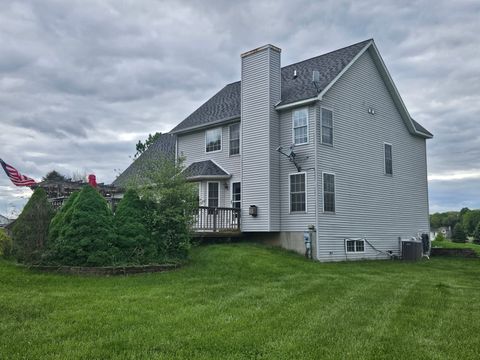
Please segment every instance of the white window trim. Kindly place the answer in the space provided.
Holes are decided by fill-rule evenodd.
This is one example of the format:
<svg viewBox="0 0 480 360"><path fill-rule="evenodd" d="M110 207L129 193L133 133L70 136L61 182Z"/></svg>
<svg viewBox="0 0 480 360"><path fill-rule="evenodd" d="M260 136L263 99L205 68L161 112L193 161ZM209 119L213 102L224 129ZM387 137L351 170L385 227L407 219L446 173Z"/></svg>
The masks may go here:
<svg viewBox="0 0 480 360"><path fill-rule="evenodd" d="M390 143L384 142L383 145L383 159L384 175L389 177L393 177L393 145ZM389 145L391 148L391 152L392 160L391 158L392 164L392 173L390 174L389 175L386 171L386 155L385 153L386 145Z"/></svg>
<svg viewBox="0 0 480 360"><path fill-rule="evenodd" d="M242 200L242 188L241 181L231 181L230 186L230 199L232 209L233 207L233 184L235 183L239 183L240 185L240 208L241 210Z"/></svg>
<svg viewBox="0 0 480 360"><path fill-rule="evenodd" d="M304 214L308 213L308 199L307 192L308 186L307 188L308 183L307 174L304 170L299 172L289 173L288 176L289 181L288 184L288 196L289 202L288 200L289 212L291 214ZM304 174L305 180L305 211L291 211L291 175L298 175L300 174Z"/></svg>
<svg viewBox="0 0 480 360"><path fill-rule="evenodd" d="M240 156L241 152L241 123L239 122L237 123L231 124L228 126L229 132L229 149L228 154L229 152L229 157L235 157ZM237 154L230 154L231 148L231 126L235 125L238 124L239 126L239 153Z"/></svg>
<svg viewBox="0 0 480 360"><path fill-rule="evenodd" d="M300 108L292 110L291 115L292 136L292 144L294 144L296 146L306 145L309 144L309 140L310 136L309 131L309 121L310 123L309 108L307 107L302 107L304 108ZM295 143L295 136L294 117L294 113L297 111L304 111L302 110L306 110L307 114L307 141L303 143Z"/></svg>
<svg viewBox="0 0 480 360"><path fill-rule="evenodd" d="M322 181L321 185L322 191L322 212L326 214L336 214L337 210L336 193L337 195L336 175L335 173L326 171L322 171ZM325 208L325 203L324 178L324 174L333 175L334 177L334 199L335 211L326 211Z"/></svg>
<svg viewBox="0 0 480 360"><path fill-rule="evenodd" d="M212 183L216 183L218 186L218 206L216 207L221 207L220 204L221 204L220 189L220 182L218 181L207 181L206 194L207 201L206 204L207 207L210 207L209 202L209 184Z"/></svg>
<svg viewBox="0 0 480 360"><path fill-rule="evenodd" d="M335 124L333 107L332 108L325 106L320 106L320 143L327 146L333 147L335 143L335 128L334 124ZM323 142L323 120L322 109L326 110L331 111L332 115L332 142L331 144Z"/></svg>
<svg viewBox="0 0 480 360"><path fill-rule="evenodd" d="M360 254L365 253L365 240L363 239L346 239L345 246L345 251L350 254ZM354 251L350 251L349 252L347 242L350 241L355 241L355 245L354 246L355 250ZM363 242L363 251L357 251L356 241L360 241Z"/></svg>
<svg viewBox="0 0 480 360"><path fill-rule="evenodd" d="M221 127L215 127L217 128L213 128L207 129L205 130L204 139L204 150L205 154L210 154L214 153L221 152L223 148L223 128ZM218 150L211 151L207 151L207 132L210 131L215 130L219 129L220 129L220 136L221 134L220 141L220 149Z"/></svg>

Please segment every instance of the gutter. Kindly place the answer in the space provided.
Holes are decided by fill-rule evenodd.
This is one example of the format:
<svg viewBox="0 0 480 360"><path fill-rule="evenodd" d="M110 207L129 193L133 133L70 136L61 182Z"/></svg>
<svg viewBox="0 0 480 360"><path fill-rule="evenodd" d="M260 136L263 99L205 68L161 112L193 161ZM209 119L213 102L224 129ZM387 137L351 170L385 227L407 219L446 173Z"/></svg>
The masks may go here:
<svg viewBox="0 0 480 360"><path fill-rule="evenodd" d="M280 110L287 109L303 105L305 105L313 103L319 100L318 97L314 97L312 98L306 99L283 105L276 105L275 108L276 110Z"/></svg>
<svg viewBox="0 0 480 360"><path fill-rule="evenodd" d="M206 128L205 129L214 127L221 124L233 123L239 121L240 121L240 115L237 115L232 117L219 120L189 127L187 128L176 130L174 129L169 132L171 134L176 134L174 135L181 134L191 132L204 128Z"/></svg>

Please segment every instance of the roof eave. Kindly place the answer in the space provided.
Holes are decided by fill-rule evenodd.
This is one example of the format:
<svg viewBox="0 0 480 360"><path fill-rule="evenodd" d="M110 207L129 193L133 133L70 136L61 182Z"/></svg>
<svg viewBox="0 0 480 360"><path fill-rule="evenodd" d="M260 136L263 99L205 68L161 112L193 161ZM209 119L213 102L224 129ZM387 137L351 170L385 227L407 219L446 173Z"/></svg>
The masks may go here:
<svg viewBox="0 0 480 360"><path fill-rule="evenodd" d="M233 176L231 175L200 175L196 176L186 177L186 180L192 182L194 182L204 180L227 180L231 178Z"/></svg>
<svg viewBox="0 0 480 360"><path fill-rule="evenodd" d="M240 121L240 115L235 116L202 124L181 129L175 130L175 128L168 133L176 135L192 132L203 129L211 128L216 126L235 122Z"/></svg>

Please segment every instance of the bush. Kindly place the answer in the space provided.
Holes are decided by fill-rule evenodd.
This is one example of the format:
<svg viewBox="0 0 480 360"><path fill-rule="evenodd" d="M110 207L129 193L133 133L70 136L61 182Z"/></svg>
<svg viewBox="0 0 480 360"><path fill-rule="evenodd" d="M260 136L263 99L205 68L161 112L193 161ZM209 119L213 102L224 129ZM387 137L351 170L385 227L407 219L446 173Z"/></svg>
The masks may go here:
<svg viewBox="0 0 480 360"><path fill-rule="evenodd" d="M49 250L45 255L45 262L73 266L101 266L116 265L121 259L120 253L115 245L115 232L113 226L113 215L105 200L96 189L87 185L66 205L63 214L56 219L49 241Z"/></svg>
<svg viewBox="0 0 480 360"><path fill-rule="evenodd" d="M34 263L38 261L46 243L49 225L54 213L53 209L48 201L46 192L41 188L37 188L34 192L16 221L12 228L13 254L19 262Z"/></svg>
<svg viewBox="0 0 480 360"><path fill-rule="evenodd" d="M192 214L197 205L197 199L198 191L193 184L187 182L183 173L183 162L181 159L175 163L166 159L147 164L148 169L145 173L147 177L146 181L149 185L140 187L139 192L142 198L146 200L150 205L147 218L148 226L156 245L159 258L163 255L163 261L174 259L182 259L186 257L191 243L190 224L193 219Z"/></svg>
<svg viewBox="0 0 480 360"><path fill-rule="evenodd" d="M437 233L437 234L434 240L437 241L444 241L445 239L445 237L442 232L441 232Z"/></svg>
<svg viewBox="0 0 480 360"><path fill-rule="evenodd" d="M122 254L124 261L128 263L143 264L154 262L157 256L157 250L155 243L152 239L151 234L146 225L147 217L147 203L140 199L136 191L132 189L128 189L123 198L118 205L115 215L114 221L117 237L117 245Z"/></svg>
<svg viewBox="0 0 480 360"><path fill-rule="evenodd" d="M454 228L452 235L452 241L454 242L461 243L465 243L466 241L466 235L464 231L463 226L459 223L457 223Z"/></svg>
<svg viewBox="0 0 480 360"><path fill-rule="evenodd" d="M57 239L59 236L61 227L64 226L65 220L65 216L67 213L71 214L70 210L75 202L80 192L76 191L71 194L67 200L61 207L57 212L51 221L49 229L48 240L50 243L51 239Z"/></svg>
<svg viewBox="0 0 480 360"><path fill-rule="evenodd" d="M12 240L6 233L4 229L0 229L0 257L6 258L10 258L10 257L12 253Z"/></svg>

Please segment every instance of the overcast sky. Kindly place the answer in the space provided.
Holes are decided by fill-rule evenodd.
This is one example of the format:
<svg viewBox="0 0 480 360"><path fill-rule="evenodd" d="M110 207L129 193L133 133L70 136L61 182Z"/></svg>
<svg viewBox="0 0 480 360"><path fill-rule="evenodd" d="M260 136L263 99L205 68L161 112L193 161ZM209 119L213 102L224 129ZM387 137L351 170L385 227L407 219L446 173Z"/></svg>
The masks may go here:
<svg viewBox="0 0 480 360"><path fill-rule="evenodd" d="M370 38L374 39L412 116L436 136L428 142L428 157L431 212L467 207L480 209L480 1L448 1L332 1L157 1L0 1L0 157L25 174L38 179L53 169L70 176L74 173L95 173L99 182L111 183L118 172L129 166L137 141L156 131L167 132L227 83L240 80L240 53L267 43L282 47L282 64L286 65ZM21 209L31 190L14 187L4 173L0 173L0 215Z"/></svg>

